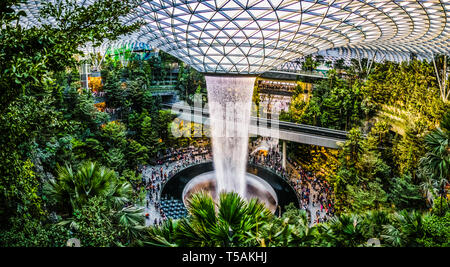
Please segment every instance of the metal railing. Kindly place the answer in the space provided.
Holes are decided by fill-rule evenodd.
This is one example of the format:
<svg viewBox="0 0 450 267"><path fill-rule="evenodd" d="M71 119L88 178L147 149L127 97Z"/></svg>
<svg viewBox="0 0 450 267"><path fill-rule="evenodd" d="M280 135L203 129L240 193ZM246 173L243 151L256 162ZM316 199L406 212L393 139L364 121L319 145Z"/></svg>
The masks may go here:
<svg viewBox="0 0 450 267"><path fill-rule="evenodd" d="M284 130L304 133L326 137L340 140L344 141L348 139L347 138L348 132L344 131L309 125L282 121L278 120L267 119L259 117L251 116L250 121L251 125L263 125L268 127L272 127L272 125L278 125L279 130ZM195 114L203 114L202 118L203 117L209 117L209 112L205 110L193 107L176 105L176 109L177 108L184 111L185 114L187 110L194 111ZM171 107L173 105L163 104L164 107Z"/></svg>

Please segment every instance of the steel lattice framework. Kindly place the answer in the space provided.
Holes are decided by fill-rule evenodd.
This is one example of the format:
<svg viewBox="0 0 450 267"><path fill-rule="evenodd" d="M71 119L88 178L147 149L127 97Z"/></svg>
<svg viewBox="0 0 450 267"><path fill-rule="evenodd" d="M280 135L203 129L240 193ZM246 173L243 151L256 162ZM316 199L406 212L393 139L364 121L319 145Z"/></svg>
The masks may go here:
<svg viewBox="0 0 450 267"><path fill-rule="evenodd" d="M420 58L428 58L434 54L448 54L450 50L450 24L449 20L450 8L450 0L421 0L415 1L403 0L399 1L383 0L251 0L162 0L152 1L143 1L134 14L127 17L124 23L130 23L142 18L147 24L139 31L124 38L121 42L144 42L178 57L199 71L210 73L257 74L274 68L285 62L314 53L339 53L348 55L361 54L375 56L375 51L379 51L378 58L388 54L389 59L404 60L412 52ZM28 23L37 23L39 5L37 1L30 1L26 6L30 14ZM85 0L79 3L88 5L91 1Z"/></svg>

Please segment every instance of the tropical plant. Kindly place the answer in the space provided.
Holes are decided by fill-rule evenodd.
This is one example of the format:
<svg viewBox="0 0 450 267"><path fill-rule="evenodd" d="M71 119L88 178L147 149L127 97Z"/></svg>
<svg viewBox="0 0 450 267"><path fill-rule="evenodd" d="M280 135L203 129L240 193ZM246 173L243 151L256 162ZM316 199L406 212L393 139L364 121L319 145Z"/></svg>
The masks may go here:
<svg viewBox="0 0 450 267"><path fill-rule="evenodd" d="M427 151L424 157L420 159L420 164L423 177L429 181L439 193L442 202L442 198L446 197L445 194L445 186L449 183L450 173L450 145L449 147L450 133L438 128L425 136L425 144Z"/></svg>
<svg viewBox="0 0 450 267"><path fill-rule="evenodd" d="M78 56L83 53L79 50L88 40L97 46L107 39L114 40L123 34L129 33L137 29L142 24L125 25L121 22L123 17L129 14L136 3L134 0L116 0L94 1L88 6L82 6L74 0L48 1L34 1L39 7L39 16L44 19L37 24L25 26L26 13L21 7L28 1L20 0L5 0L0 3L0 71L0 100L1 104L0 109L0 159L2 163L0 167L0 198L1 230L10 228L10 219L17 216L30 220L30 215L37 220L45 213L39 205L42 201L40 189L43 185L39 183L47 178L43 175L54 171L46 166L44 170L35 173L33 168L40 168L45 155L38 151L46 148L46 144L53 138L75 133L90 135L91 122L103 121L107 118L98 112L94 114L91 100L83 95L74 102L75 110L64 99L68 87L79 88L79 74L76 70L79 65ZM84 123L77 121L76 115L86 115L90 119ZM86 136L76 136L80 140L85 140ZM57 154L56 161L64 156ZM76 90L71 96L78 96Z"/></svg>
<svg viewBox="0 0 450 267"><path fill-rule="evenodd" d="M381 236L384 240L386 245L390 246L413 247L419 246L418 240L424 237L425 233L424 233L422 216L423 217L422 213L414 210L410 212L403 210L394 214L392 217L391 223L383 226L383 233Z"/></svg>
<svg viewBox="0 0 450 267"><path fill-rule="evenodd" d="M414 210L410 212L403 210L390 215L390 222L384 225L383 226L383 231L381 236L383 240L383 245L387 246L404 247L435 247L442 246L447 247L449 246L450 228L450 214L448 211L445 216L439 216L429 213L424 213Z"/></svg>
<svg viewBox="0 0 450 267"><path fill-rule="evenodd" d="M362 214L361 215L362 219L361 223L362 229L361 229L365 239L370 240L368 239L375 238L380 239L381 235L383 232L383 225L386 225L390 223L389 214L387 211L383 210L371 210Z"/></svg>
<svg viewBox="0 0 450 267"><path fill-rule="evenodd" d="M412 182L412 178L410 174L406 174L401 177L396 177L392 179L391 184L389 196L391 202L395 204L397 208L401 209L412 208L416 208L422 206L419 204L423 204L423 198L421 194L420 186L416 185Z"/></svg>
<svg viewBox="0 0 450 267"><path fill-rule="evenodd" d="M132 190L130 183L119 180L115 172L99 165L93 162L83 162L75 173L71 166L59 167L57 180L51 180L44 185L44 191L50 202L62 208L67 207L63 203L71 203L71 213L65 215L66 219L59 223L62 225L69 225L71 230L80 231L86 231L86 236L94 233L91 231L106 231L101 233L104 237L103 241L93 241L88 238L87 244L91 246L111 246L116 239L113 235L117 235L123 238L122 242L128 243L139 238L142 232L144 222L143 209L126 205L131 202Z"/></svg>
<svg viewBox="0 0 450 267"><path fill-rule="evenodd" d="M286 210L280 218L275 217L262 225L259 230L253 238L256 239L259 246L276 247L306 247L319 245L318 230L317 226L310 226L308 215L305 210L300 210L291 204L286 207Z"/></svg>
<svg viewBox="0 0 450 267"><path fill-rule="evenodd" d="M363 151L364 147L364 142L362 134L360 130L356 129L351 129L348 134L348 141L345 142L343 146L343 155L345 158L348 164L351 166L355 165Z"/></svg>
<svg viewBox="0 0 450 267"><path fill-rule="evenodd" d="M339 247L357 247L362 245L367 242L366 238L364 236L363 226L361 217L355 214L341 214L341 215L331 218L327 225L331 231L330 232L331 234L327 236L328 240L327 240L332 246Z"/></svg>
<svg viewBox="0 0 450 267"><path fill-rule="evenodd" d="M187 220L180 220L178 227L177 237L181 242L181 246L240 246L244 244L248 245L245 241L253 231L253 234L271 214L262 203L255 199L245 202L240 196L235 193L220 194L219 200L216 213L216 206L212 198L203 193L193 196L188 202L188 206L191 218Z"/></svg>
<svg viewBox="0 0 450 267"><path fill-rule="evenodd" d="M264 205L254 198L248 202L244 201L237 193L222 193L219 198L217 205L209 194L204 192L200 192L191 196L187 204L189 212L189 216L180 220L174 224L171 222L164 224L161 229L153 229L149 230L148 244L163 246L193 246L212 247L221 246L225 247L259 245L258 238L264 238L259 231L265 222L272 217L270 211L266 209Z"/></svg>
<svg viewBox="0 0 450 267"><path fill-rule="evenodd" d="M132 189L130 184L126 182L120 182L115 172L111 170L101 166L97 163L93 162L85 162L80 165L77 171L74 171L71 166L67 165L63 167L58 167L58 178L50 180L44 184L44 193L48 198L51 203L63 208L67 208L66 203L71 203L70 210L79 209L87 203L89 199L95 196L101 197L105 197L106 200L112 207L117 208L122 206L128 202L131 196Z"/></svg>
<svg viewBox="0 0 450 267"><path fill-rule="evenodd" d="M145 242L144 240L142 244L146 245L162 247L176 247L178 246L176 238L176 231L178 224L178 220L174 221L170 219L165 221L164 221L160 227L150 227L146 229L146 233L148 236Z"/></svg>

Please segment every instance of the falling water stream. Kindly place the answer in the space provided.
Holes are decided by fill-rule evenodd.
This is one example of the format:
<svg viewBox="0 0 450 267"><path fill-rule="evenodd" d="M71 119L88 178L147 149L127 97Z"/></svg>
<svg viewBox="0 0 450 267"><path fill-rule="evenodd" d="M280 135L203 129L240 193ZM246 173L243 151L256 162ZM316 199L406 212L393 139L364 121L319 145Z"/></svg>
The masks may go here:
<svg viewBox="0 0 450 267"><path fill-rule="evenodd" d="M208 95L208 104L209 108L212 142L212 149L217 182L217 188L216 192L236 192L246 198L246 173L248 142L248 132L250 121L251 104L255 77L237 76L210 76L206 75L206 80Z"/></svg>

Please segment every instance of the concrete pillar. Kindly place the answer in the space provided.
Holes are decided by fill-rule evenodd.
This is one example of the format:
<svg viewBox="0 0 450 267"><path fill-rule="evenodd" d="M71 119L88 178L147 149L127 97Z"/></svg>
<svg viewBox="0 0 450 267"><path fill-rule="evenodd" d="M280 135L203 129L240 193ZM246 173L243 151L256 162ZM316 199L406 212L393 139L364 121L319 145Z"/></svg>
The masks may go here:
<svg viewBox="0 0 450 267"><path fill-rule="evenodd" d="M282 154L282 166L285 170L286 168L286 141L283 140L282 143L283 141Z"/></svg>

